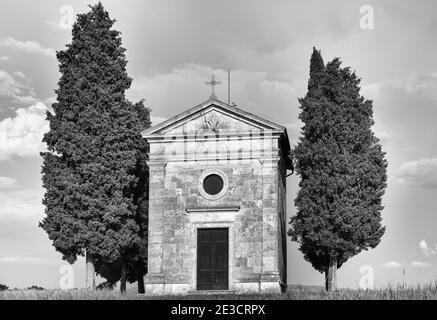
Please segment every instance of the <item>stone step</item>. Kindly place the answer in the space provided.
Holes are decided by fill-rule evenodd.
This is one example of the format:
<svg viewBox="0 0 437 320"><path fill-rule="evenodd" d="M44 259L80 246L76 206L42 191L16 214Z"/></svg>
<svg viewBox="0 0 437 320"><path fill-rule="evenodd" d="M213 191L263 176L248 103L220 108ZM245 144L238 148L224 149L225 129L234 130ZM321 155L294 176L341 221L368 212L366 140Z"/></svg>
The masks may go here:
<svg viewBox="0 0 437 320"><path fill-rule="evenodd" d="M234 290L197 290L193 291L189 291L188 294L191 295L223 295L234 294L237 292Z"/></svg>

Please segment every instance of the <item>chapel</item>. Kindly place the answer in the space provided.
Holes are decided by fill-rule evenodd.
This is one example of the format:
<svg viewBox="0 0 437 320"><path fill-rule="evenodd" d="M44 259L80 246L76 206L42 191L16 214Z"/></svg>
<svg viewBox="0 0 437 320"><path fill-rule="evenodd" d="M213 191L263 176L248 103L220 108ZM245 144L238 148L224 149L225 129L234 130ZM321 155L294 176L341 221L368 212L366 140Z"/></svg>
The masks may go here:
<svg viewBox="0 0 437 320"><path fill-rule="evenodd" d="M149 163L149 222L148 245L148 272L145 278L146 294L161 295L209 291L254 292L280 292L286 289L286 177L292 166L287 128L217 99L214 92L208 100L142 132L142 136L150 144Z"/></svg>

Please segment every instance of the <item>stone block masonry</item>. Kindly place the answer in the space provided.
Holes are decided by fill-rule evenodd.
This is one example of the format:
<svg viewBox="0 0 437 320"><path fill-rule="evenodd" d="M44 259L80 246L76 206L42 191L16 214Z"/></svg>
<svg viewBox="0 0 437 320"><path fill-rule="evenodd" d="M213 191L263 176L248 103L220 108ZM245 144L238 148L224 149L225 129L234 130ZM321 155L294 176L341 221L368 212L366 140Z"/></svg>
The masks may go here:
<svg viewBox="0 0 437 320"><path fill-rule="evenodd" d="M146 294L156 295L167 294L182 294L197 290L201 287L211 290L216 288L238 292L278 292L286 286L285 214L286 206L286 194L285 175L291 164L287 156L290 148L285 128L214 99L210 100L143 132L143 136L150 144L149 166L150 170L148 263L148 273L146 277ZM198 229L211 229L203 245L208 249L201 250L198 237ZM215 239L221 230L227 230L227 239Z"/></svg>

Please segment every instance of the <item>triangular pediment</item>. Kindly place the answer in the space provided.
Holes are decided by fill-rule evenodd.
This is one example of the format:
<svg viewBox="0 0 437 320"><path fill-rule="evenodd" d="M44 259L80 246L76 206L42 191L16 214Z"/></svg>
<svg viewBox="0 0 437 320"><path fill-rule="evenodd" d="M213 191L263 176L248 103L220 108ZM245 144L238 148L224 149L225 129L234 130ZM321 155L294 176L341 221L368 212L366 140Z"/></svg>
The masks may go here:
<svg viewBox="0 0 437 320"><path fill-rule="evenodd" d="M238 108L215 99L211 99L201 104L142 132L143 137L150 138L159 136L195 134L213 133L230 134L239 134L260 132L266 130L273 131L279 133L285 132L285 128L279 125Z"/></svg>

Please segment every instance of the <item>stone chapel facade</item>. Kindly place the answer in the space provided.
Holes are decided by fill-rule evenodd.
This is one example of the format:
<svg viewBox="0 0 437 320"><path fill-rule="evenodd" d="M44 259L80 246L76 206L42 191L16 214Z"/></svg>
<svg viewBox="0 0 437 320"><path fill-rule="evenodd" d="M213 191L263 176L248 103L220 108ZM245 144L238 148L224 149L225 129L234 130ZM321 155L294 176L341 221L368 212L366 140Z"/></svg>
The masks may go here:
<svg viewBox="0 0 437 320"><path fill-rule="evenodd" d="M286 287L286 183L287 169L293 169L289 156L290 148L287 132L284 127L222 102L213 97L201 104L142 132L142 136L150 143L149 165L150 171L148 262L148 273L145 278L146 294L177 294L208 290L226 290L238 292L279 292Z"/></svg>

